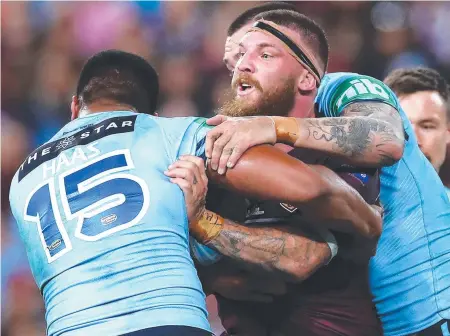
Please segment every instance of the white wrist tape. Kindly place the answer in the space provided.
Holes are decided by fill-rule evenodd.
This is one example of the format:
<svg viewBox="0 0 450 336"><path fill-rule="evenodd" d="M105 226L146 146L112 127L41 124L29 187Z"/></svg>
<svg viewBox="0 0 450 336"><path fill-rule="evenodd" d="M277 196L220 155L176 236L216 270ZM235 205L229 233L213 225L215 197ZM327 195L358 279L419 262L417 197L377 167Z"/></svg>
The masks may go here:
<svg viewBox="0 0 450 336"><path fill-rule="evenodd" d="M338 245L335 236L328 230L324 228L321 228L317 227L315 228L317 232L327 244L330 248L331 256L329 260L326 264L327 264L337 255L338 251Z"/></svg>

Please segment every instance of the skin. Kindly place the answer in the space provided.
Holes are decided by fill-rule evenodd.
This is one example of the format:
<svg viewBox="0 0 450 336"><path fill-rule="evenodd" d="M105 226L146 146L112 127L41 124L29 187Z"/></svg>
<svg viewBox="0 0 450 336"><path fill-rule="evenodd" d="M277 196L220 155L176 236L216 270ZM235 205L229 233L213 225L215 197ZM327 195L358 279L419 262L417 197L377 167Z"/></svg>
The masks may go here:
<svg viewBox="0 0 450 336"><path fill-rule="evenodd" d="M331 256L329 247L318 235L313 232L308 233L298 225L289 228L285 227L278 228L266 227L249 228L225 218L222 230L217 237L209 241L207 245L230 258L249 270L260 272L264 270L281 277L284 281L299 282L310 276L321 266L328 262ZM191 223L202 216L204 209L208 180L204 167L203 159L193 156L182 156L179 160L170 166L165 174L171 178L171 182L176 183L184 192L188 214ZM194 230L190 233L195 235Z"/></svg>
<svg viewBox="0 0 450 336"><path fill-rule="evenodd" d="M234 71L235 66L239 59L239 42L251 27L253 23L250 23L245 25L231 36L227 37L226 44L225 42L225 47L223 61L225 65L230 72Z"/></svg>
<svg viewBox="0 0 450 336"><path fill-rule="evenodd" d="M411 94L399 96L400 104L411 122L420 148L438 173L445 160L447 144L450 144L450 124L447 118L447 108L446 103L437 91L422 91Z"/></svg>
<svg viewBox="0 0 450 336"><path fill-rule="evenodd" d="M247 104L256 104L263 99L263 95L271 92L291 75L295 80L294 104L290 113L301 117L296 119L298 130L289 145L296 147L318 151L340 163L345 163L356 166L363 166L376 168L391 165L398 161L403 154L404 140L402 121L396 109L384 103L378 102L364 102L352 103L343 110L343 117L323 118L306 118L313 105L315 93L315 80L309 72L290 55L280 40L273 36L257 31L251 31L244 36L240 43L240 58L236 65L233 77L233 83L242 83L242 78L251 83L258 83L250 89L244 90L236 85L236 101L245 100ZM218 116L209 121L209 125L219 125L209 132L206 147L206 156L211 159L211 166L223 173L226 169L234 166L243 151L256 143L274 143L276 139L274 125L270 119L262 117L243 120L235 120ZM287 27L284 32L294 40L300 39L299 35Z"/></svg>
<svg viewBox="0 0 450 336"><path fill-rule="evenodd" d="M270 146L262 146L251 150L245 154L237 168L225 175L220 175L208 168L208 177L212 180L242 194L257 198L285 202L301 208L305 214L305 219L309 216L315 217L314 210L318 205L329 205L329 212L323 217L325 226L329 216L339 220L339 225L342 230L357 233L364 237L371 238L378 237L381 231L381 222L380 213L366 205L362 198L351 188L342 183L338 183L339 177L330 170L322 166L309 166ZM108 100L100 100L88 106L81 105L78 99L74 97L71 104L72 118L76 118L82 115L105 111L126 110L127 105ZM268 169L260 170L261 165ZM262 185L261 181L266 181Z"/></svg>
<svg viewBox="0 0 450 336"><path fill-rule="evenodd" d="M295 62L292 62L293 58L285 53L285 49L263 48L259 44L260 50L260 54L256 53L255 57L260 59L260 62L271 62L271 57L275 58L278 57L277 65L283 69L271 69L270 73L262 77L257 79L261 86L267 92L280 76L282 78L291 74L287 66L285 69L280 58L288 62L292 66L297 68L296 79L302 94L296 95L295 100L295 104L290 114L302 117L313 117L313 108L316 91L315 87L312 87L312 82L302 82L302 66ZM232 274L233 278L228 278L226 274L230 275L231 269L228 274L222 266L223 261L206 269L210 270L207 276L200 275L213 291L231 299L239 300L242 296L242 292L251 292L256 289L249 286L241 287L235 285L244 281L236 279L236 273ZM212 137L207 140L207 156L212 159L210 163L214 169L219 169L219 173L224 173L226 170L226 164L229 163L229 167L234 166L240 154L238 146L230 146L228 154L225 149L219 156L220 148L218 148L218 152L215 156L212 151L217 149L211 145L218 143L216 138ZM250 335L255 330L262 327L260 321L254 320L249 316L244 317L241 311L238 318L231 319L240 322L243 318L245 323L239 323L233 326L235 330L242 331L242 335ZM226 49L224 56L224 62L229 70L233 71L239 58L240 49L236 47ZM256 128L259 130L255 133L249 132L242 132L240 133L246 135L246 139L239 139L250 142L255 139L255 135L265 133L264 128L270 135L273 130L273 124L267 122L259 123ZM245 35L250 25L240 29L232 39L236 39ZM251 64L246 67L244 62L241 66L241 72L255 72L255 68ZM252 273L242 274L241 272L238 277L245 278L250 277ZM253 92L251 98L257 101L259 92ZM213 119L210 122L211 125L221 124ZM277 138L273 132L273 139L269 142L274 143ZM246 327L249 320L253 322L252 326ZM235 155L234 160L228 160L230 155ZM231 294L236 292L240 294L236 296ZM236 311L237 305L232 311ZM247 59L251 59L250 54ZM278 43L275 39L274 44ZM223 313L228 316L229 314Z"/></svg>
<svg viewBox="0 0 450 336"><path fill-rule="evenodd" d="M219 293L227 299L242 301L250 301L271 302L273 297L285 294L287 289L284 281L297 283L309 277L329 259L329 247L322 242L317 241L313 234L292 231L295 226L272 228L249 228L225 219L223 228L219 235L210 241L207 245L229 257L210 267L199 267L198 271L206 293ZM188 214L192 215L191 221L200 217L204 206L207 187L207 178L202 158L190 156L182 156L178 161L171 165L165 174L170 177L172 182L178 184L184 192ZM221 316L227 316L224 326L229 330L238 330L237 335L261 335L265 327L251 316L245 316L244 311L237 316L232 317L239 307L231 301L220 299ZM299 170L289 170L284 172L288 176L287 180L291 180ZM244 164L247 171L253 170L245 160L240 161L238 165ZM291 326L292 330L297 330L294 322ZM274 171L274 167L269 167L266 171ZM239 186L245 181L237 181ZM239 270L244 268L247 272ZM258 162L253 163L258 166Z"/></svg>

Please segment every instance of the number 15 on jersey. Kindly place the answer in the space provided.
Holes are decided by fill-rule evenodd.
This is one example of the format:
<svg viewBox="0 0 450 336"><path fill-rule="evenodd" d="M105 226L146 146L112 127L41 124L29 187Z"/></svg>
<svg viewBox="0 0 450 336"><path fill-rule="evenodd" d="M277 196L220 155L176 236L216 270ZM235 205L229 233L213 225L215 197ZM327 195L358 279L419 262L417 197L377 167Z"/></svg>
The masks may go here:
<svg viewBox="0 0 450 336"><path fill-rule="evenodd" d="M129 150L118 150L106 154L66 172L57 177L60 203L58 203L58 196L54 178L48 180L36 187L27 198L24 210L24 219L37 224L37 230L49 263L53 262L72 249L72 245L66 226L68 222L75 227L74 236L81 240L93 242L130 227L138 223L146 213L149 205L149 191L145 181L129 172L134 166ZM62 207L63 216L62 218L60 207Z"/></svg>

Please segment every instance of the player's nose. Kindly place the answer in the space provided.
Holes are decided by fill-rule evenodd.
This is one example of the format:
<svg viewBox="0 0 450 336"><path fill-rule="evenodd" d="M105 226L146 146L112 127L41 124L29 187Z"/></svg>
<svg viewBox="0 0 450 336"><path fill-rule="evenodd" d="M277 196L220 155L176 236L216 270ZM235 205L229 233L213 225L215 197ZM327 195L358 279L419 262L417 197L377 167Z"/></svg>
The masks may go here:
<svg viewBox="0 0 450 336"><path fill-rule="evenodd" d="M243 72L254 73L255 71L255 66L250 53L246 53L242 55L241 56L239 60L236 65L236 69L238 69L238 71Z"/></svg>

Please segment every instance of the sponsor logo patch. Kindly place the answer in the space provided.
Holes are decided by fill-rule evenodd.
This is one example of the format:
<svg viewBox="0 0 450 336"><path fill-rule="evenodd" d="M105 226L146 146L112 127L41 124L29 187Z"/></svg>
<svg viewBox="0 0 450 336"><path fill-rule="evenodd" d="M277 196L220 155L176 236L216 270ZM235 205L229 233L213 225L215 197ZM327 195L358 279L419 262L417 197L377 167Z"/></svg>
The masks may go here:
<svg viewBox="0 0 450 336"><path fill-rule="evenodd" d="M281 207L282 207L286 210L292 213L296 211L298 208L293 206L286 203L280 203Z"/></svg>

